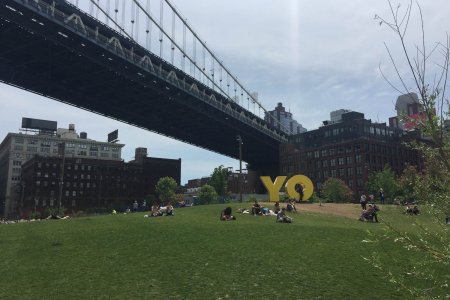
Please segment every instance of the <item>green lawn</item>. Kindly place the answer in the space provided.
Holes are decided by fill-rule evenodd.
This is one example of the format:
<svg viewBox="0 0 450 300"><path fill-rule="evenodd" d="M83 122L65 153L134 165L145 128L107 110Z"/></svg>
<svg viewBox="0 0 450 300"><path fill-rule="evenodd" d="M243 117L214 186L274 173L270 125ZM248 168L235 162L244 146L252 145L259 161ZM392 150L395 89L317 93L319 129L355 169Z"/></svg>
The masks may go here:
<svg viewBox="0 0 450 300"><path fill-rule="evenodd" d="M397 285L389 282L382 274L363 259L376 251L392 270L401 270L413 260L421 258L403 249L398 243L387 240L378 244L361 242L368 238L368 231L381 236L385 230L383 224L364 223L348 218L310 213L301 213L294 215L294 224L277 224L274 217L257 217L236 213L237 221L219 222L219 213L225 204L176 209L174 217L143 218L144 213L98 216L5 225L0 225L0 299L227 299L411 299L410 295L403 291L397 291ZM411 219L391 209L385 212L384 217L398 213L395 220L406 228ZM435 271L444 275L448 271L443 268Z"/></svg>

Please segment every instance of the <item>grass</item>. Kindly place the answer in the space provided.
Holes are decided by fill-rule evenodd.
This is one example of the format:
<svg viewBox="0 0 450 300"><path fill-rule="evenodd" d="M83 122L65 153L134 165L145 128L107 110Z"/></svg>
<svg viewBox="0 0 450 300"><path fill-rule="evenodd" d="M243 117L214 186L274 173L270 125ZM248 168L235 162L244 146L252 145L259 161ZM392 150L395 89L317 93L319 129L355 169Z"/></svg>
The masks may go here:
<svg viewBox="0 0 450 300"><path fill-rule="evenodd" d="M274 217L256 217L239 213L235 222L219 222L219 213L224 204L177 209L175 217L143 218L144 213L100 216L7 225L0 225L0 267L2 271L0 282L0 299L7 299L184 299L408 299L409 295L401 291L361 257L370 257L372 252L378 252L394 271L402 270L419 257L403 249L399 244L386 240L379 244L361 242L367 238L368 230L377 235L383 235L383 224L364 223L348 218L304 212L294 215L294 224L277 224ZM401 215L397 221L406 228L411 219ZM399 212L387 209L384 218ZM435 271L445 274L446 270L442 268Z"/></svg>

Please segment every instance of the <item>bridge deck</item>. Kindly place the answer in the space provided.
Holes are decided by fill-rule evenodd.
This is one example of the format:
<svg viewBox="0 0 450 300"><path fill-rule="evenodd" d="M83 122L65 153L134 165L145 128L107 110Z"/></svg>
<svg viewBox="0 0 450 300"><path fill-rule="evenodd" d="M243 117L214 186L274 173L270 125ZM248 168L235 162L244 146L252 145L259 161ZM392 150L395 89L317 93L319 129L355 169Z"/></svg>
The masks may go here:
<svg viewBox="0 0 450 300"><path fill-rule="evenodd" d="M78 27L74 28L48 13L48 6L39 8L23 4L29 1L7 0L0 6L0 81L81 108L91 111L158 133L235 158L239 158L236 135L240 134L244 139L243 159L256 168L267 167L272 169L277 166L279 145L285 138L277 132L268 128L247 111L208 88L156 56L143 52L141 48L90 17L82 15L83 24L90 30L95 27L102 28L98 31L104 35L116 36L119 44L101 44L98 39L92 39ZM57 8L67 16L72 13L83 14L61 1L57 1ZM148 55L151 65L141 66L138 58ZM125 52L133 47L132 60L128 59Z"/></svg>

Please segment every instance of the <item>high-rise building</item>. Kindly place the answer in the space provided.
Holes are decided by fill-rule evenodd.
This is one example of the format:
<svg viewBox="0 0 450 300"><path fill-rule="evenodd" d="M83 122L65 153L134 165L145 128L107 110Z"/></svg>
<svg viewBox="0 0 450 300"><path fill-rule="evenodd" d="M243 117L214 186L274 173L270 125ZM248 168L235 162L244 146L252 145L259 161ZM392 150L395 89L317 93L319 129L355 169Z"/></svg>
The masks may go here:
<svg viewBox="0 0 450 300"><path fill-rule="evenodd" d="M287 112L280 101L275 109L266 113L265 120L267 122L278 129L281 130L289 135L297 134L302 133L308 131L304 127L295 120L294 120L291 112Z"/></svg>
<svg viewBox="0 0 450 300"><path fill-rule="evenodd" d="M22 124L23 132L17 133L8 133L0 145L0 214L7 217L18 213L18 205L21 191L24 187L21 178L21 166L27 161L35 156L48 157L62 157L63 151L65 158L87 158L105 160L121 161L121 151L124 144L115 144L104 142L95 141L87 138L87 133L83 132L79 135L76 133L74 124L70 124L68 129L62 128L57 128L57 122L24 118Z"/></svg>
<svg viewBox="0 0 450 300"><path fill-rule="evenodd" d="M417 94L413 93L409 93L407 94L401 95L397 98L395 106L397 116L389 118L389 126L399 128L405 130L410 130L415 129L415 124L414 120L424 117L423 112Z"/></svg>

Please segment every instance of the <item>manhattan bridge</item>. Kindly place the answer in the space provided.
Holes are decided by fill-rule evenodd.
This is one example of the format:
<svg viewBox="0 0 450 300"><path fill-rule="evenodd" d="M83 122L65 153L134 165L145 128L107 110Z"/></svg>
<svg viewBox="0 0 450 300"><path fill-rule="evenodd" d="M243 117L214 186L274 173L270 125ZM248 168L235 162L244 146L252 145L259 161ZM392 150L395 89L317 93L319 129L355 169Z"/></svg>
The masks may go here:
<svg viewBox="0 0 450 300"><path fill-rule="evenodd" d="M187 21L169 0L2 0L0 6L0 81L7 84L71 105L234 158L240 158L236 138L242 139L245 144L242 148L242 159L250 164L251 169L272 173L278 169L278 145L287 141L287 134L265 121L266 110L258 100L230 71L198 35Z"/></svg>

